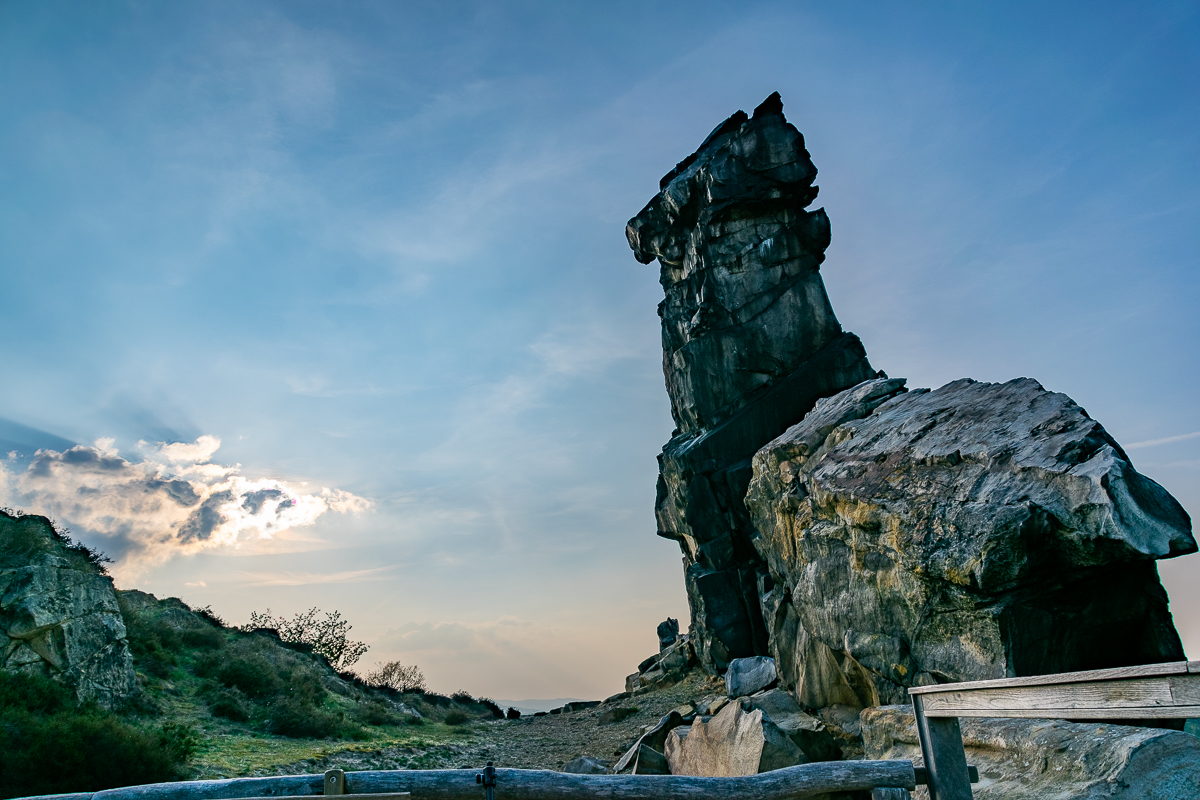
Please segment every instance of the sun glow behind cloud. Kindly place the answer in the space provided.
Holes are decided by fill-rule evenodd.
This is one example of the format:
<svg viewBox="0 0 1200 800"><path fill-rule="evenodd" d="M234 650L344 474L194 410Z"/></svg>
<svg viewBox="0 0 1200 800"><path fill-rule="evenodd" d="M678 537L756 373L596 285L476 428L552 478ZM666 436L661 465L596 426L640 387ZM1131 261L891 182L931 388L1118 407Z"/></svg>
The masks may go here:
<svg viewBox="0 0 1200 800"><path fill-rule="evenodd" d="M292 528L311 526L325 513L357 514L371 509L372 501L341 490L324 487L317 491L274 478L251 479L240 474L240 465L227 466L210 461L220 446L219 438L205 434L191 443L138 443L139 461L122 457L111 439L98 439L92 446L78 445L62 451L39 449L23 470L14 457L0 463L0 502L29 512L44 514L74 529L83 530L103 539L102 549L117 559L116 570L133 574L176 555L223 548L238 548L245 543L268 540Z"/></svg>

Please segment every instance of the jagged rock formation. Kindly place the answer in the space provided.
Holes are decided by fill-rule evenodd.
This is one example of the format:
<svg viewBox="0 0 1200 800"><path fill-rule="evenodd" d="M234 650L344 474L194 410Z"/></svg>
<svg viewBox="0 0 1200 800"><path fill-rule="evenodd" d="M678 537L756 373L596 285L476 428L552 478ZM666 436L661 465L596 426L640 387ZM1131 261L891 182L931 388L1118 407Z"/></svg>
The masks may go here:
<svg viewBox="0 0 1200 800"><path fill-rule="evenodd" d="M767 572L751 541L754 532L743 503L751 472L750 459L759 448L802 418L816 401L874 376L858 337L841 331L818 272L831 236L825 210L806 211L817 195L816 171L799 131L785 120L779 95L773 94L749 118L741 110L716 128L698 149L661 180L659 194L626 226L627 238L639 262L659 261L666 299L660 306L666 383L677 428L661 454L656 511L659 534L681 543L691 612L691 636L698 656L710 671L722 670L732 658L768 654L768 634L758 605L759 581Z"/></svg>
<svg viewBox="0 0 1200 800"><path fill-rule="evenodd" d="M710 777L733 777L751 775L805 763L809 760L796 744L758 708L746 713L739 704L730 703L708 721L697 717L688 728L677 727L671 730L665 741L665 758L671 774Z"/></svg>
<svg viewBox="0 0 1200 800"><path fill-rule="evenodd" d="M112 580L102 572L93 554L57 533L45 516L15 516L0 510L0 634L0 669L49 675L70 684L81 701L93 700L106 707L116 706L136 693L137 683L123 621Z"/></svg>
<svg viewBox="0 0 1200 800"><path fill-rule="evenodd" d="M906 392L900 379L873 379L819 402L804 419L757 453L747 501L758 534L755 545L771 571L761 599L781 680L805 707L869 706L906 701L905 687L917 684L1041 674L1184 659L1153 560L1197 551L1187 513L1161 486L1136 472L1121 447L1073 401L1026 378L995 385L960 379L935 391Z"/></svg>
<svg viewBox="0 0 1200 800"><path fill-rule="evenodd" d="M1200 785L1200 739L1185 733L1103 723L1077 723L1055 720L993 719L964 718L960 722L968 762L978 768L981 781L971 787L976 800L1173 800L1196 796ZM904 759L922 763L912 706L888 706L862 711L861 725L866 745L867 759ZM929 797L926 787L919 787L912 797L921 800Z"/></svg>

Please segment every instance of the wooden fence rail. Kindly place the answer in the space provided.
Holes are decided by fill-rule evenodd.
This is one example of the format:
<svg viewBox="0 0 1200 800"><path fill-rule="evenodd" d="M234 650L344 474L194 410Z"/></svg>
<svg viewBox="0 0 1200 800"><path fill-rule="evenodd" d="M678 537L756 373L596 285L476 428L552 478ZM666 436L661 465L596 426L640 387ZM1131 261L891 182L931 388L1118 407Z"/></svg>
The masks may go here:
<svg viewBox="0 0 1200 800"><path fill-rule="evenodd" d="M1166 663L1050 675L956 683L910 688L909 693L913 701L920 743L928 775L931 800L973 800L959 723L959 717L1129 720L1180 719L1200 716L1200 661Z"/></svg>
<svg viewBox="0 0 1200 800"><path fill-rule="evenodd" d="M816 762L745 777L713 778L666 775L577 775L544 770L495 769L495 800L732 800L798 800L831 792L915 787L917 775L910 760L868 761ZM88 793L43 796L21 800L226 800L296 797L342 793L325 790L326 778L322 775L297 775L293 776L178 782L127 787ZM343 792L355 795L411 794L412 800L484 800L484 789L476 780L477 770L371 770L344 774Z"/></svg>

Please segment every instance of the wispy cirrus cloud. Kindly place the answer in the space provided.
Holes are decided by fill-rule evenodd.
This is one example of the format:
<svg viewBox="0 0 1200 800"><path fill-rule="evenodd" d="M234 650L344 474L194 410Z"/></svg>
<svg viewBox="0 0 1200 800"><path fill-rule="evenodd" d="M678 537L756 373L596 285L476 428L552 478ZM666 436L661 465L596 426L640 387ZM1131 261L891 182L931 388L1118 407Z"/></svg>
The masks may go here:
<svg viewBox="0 0 1200 800"><path fill-rule="evenodd" d="M88 532L90 543L101 538L100 547L117 560L117 569L126 572L179 555L221 548L236 548L244 543L268 540L293 528L309 526L325 513L360 513L372 508L372 501L342 490L323 487L316 491L278 479L251 479L240 474L240 465L227 466L210 461L221 445L218 437L205 435L192 442L154 443L139 442L140 458L124 458L109 439L98 439L92 446L78 445L61 451L41 449L22 470L16 459L0 462L0 502L28 512L47 515L75 530Z"/></svg>
<svg viewBox="0 0 1200 800"><path fill-rule="evenodd" d="M1200 431L1183 434L1151 440L1136 442L1124 446L1124 450L1132 450L1179 442L1193 439L1200 438Z"/></svg>

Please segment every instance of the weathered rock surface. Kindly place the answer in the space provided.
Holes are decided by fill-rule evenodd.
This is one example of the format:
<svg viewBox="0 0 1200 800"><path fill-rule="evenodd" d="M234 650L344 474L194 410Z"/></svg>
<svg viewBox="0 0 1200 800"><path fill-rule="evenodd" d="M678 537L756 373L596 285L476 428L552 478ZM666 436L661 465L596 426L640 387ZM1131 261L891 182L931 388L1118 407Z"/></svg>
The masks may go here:
<svg viewBox="0 0 1200 800"><path fill-rule="evenodd" d="M1027 378L996 385L961 379L935 391L904 392L903 380L873 379L818 403L805 418L756 454L747 503L757 528L756 548L770 568L761 599L781 680L807 708L838 704L862 707L905 701L905 687L915 684L1061 672L1184 659L1153 560L1196 551L1187 514L1162 487L1137 473L1119 445L1075 403Z"/></svg>
<svg viewBox="0 0 1200 800"><path fill-rule="evenodd" d="M676 711L671 711L660 719L658 723L637 739L631 747L627 750L613 767L613 772L622 772L634 764L638 756L638 752L641 747L647 747L660 753L664 751L666 739L670 731L675 728L686 724L681 715Z"/></svg>
<svg viewBox="0 0 1200 800"><path fill-rule="evenodd" d="M690 636L673 634L672 644L662 644L665 640L661 634L662 625L660 625L660 652L643 660L638 666L638 671L626 677L626 691L632 695L657 688L664 688L678 682L697 663Z"/></svg>
<svg viewBox="0 0 1200 800"><path fill-rule="evenodd" d="M644 744L638 746L631 774L652 775L658 775L671 774L668 762L664 754L653 749Z"/></svg>
<svg viewBox="0 0 1200 800"><path fill-rule="evenodd" d="M774 724L790 738L804 754L807 761L839 760L843 755L834 737L821 720L805 712L790 693L782 689L773 688L742 698L740 702L744 711L758 710L762 712L765 720Z"/></svg>
<svg viewBox="0 0 1200 800"><path fill-rule="evenodd" d="M1006 719L961 719L961 726L968 763L977 766L981 781L972 787L974 797L978 800L1173 800L1196 797L1200 790L1200 739L1181 732L1119 725L1042 720ZM862 711L861 722L868 758L922 761L911 706L886 706ZM928 790L919 786L913 797L928 798Z"/></svg>
<svg viewBox="0 0 1200 800"><path fill-rule="evenodd" d="M677 619L669 618L657 626L656 632L660 643L660 651L665 649L673 645L679 637L679 624Z"/></svg>
<svg viewBox="0 0 1200 800"><path fill-rule="evenodd" d="M757 709L747 713L736 703L731 703L707 721L697 718L689 728L675 728L666 738L665 753L671 774L710 777L732 777L750 775L804 763L809 761L792 740Z"/></svg>
<svg viewBox="0 0 1200 800"><path fill-rule="evenodd" d="M757 656L732 660L726 670L725 679L728 698L737 698L752 694L768 687L777 681L777 673L774 659L767 657Z"/></svg>
<svg viewBox="0 0 1200 800"><path fill-rule="evenodd" d="M118 705L137 692L136 677L113 582L85 552L55 532L48 519L38 516L16 516L0 511L0 633L0 669L48 675L71 686L81 701L93 700L106 707Z"/></svg>
<svg viewBox="0 0 1200 800"><path fill-rule="evenodd" d="M665 299L660 306L666 383L677 428L661 455L656 511L659 534L681 543L691 615L691 633L698 658L712 672L722 671L732 658L768 654L768 637L758 605L758 582L766 569L751 544L753 529L743 503L754 452L802 418L815 401L874 376L859 339L839 327L818 271L831 237L825 210L806 211L817 195L816 171L799 131L785 120L777 93L757 108L752 118L739 111L715 129L699 148L661 181L659 194L626 226L627 237L637 259L645 264L658 259Z"/></svg>

